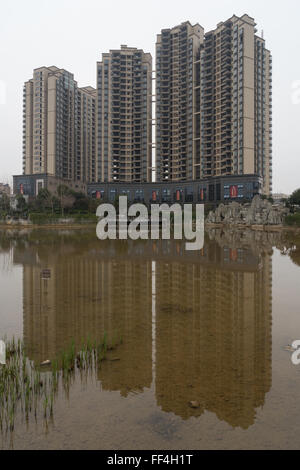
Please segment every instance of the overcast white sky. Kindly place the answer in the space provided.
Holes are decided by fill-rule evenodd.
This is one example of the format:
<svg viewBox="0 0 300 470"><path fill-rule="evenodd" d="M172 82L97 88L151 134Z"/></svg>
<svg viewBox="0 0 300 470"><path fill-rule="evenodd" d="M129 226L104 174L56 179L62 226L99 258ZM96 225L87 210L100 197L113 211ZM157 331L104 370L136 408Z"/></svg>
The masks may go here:
<svg viewBox="0 0 300 470"><path fill-rule="evenodd" d="M274 180L274 192L291 192L300 186L300 37L299 29L300 5L299 0L197 0L37 0L1 0L0 19L0 181L11 179L11 174L20 174L22 170L22 93L23 83L32 76L35 67L55 65L73 72L79 86L96 85L96 61L101 58L101 53L125 44L143 49L154 56L156 35L163 28L171 27L187 20L200 23L207 31L214 28L218 22L226 20L234 14L241 15L246 13L255 18L259 32L263 29L267 48L271 49L273 56L273 133L274 154L273 158Z"/></svg>

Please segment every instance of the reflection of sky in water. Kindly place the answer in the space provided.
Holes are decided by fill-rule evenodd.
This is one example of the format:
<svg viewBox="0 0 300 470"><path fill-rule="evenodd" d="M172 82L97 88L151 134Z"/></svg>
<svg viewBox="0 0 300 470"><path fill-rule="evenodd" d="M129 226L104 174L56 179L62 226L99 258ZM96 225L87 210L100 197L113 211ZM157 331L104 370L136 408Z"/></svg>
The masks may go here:
<svg viewBox="0 0 300 470"><path fill-rule="evenodd" d="M21 336L22 334L23 313L22 302L22 289L23 267L21 266L12 265L12 253L11 251L7 253L0 253L0 337L9 336Z"/></svg>

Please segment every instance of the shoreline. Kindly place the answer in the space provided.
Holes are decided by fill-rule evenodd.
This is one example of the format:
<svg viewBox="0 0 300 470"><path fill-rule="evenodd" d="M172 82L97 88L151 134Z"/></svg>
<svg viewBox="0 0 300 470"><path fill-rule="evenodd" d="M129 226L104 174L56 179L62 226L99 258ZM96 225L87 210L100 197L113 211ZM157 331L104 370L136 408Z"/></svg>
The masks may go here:
<svg viewBox="0 0 300 470"><path fill-rule="evenodd" d="M39 229L43 228L48 229L76 229L95 228L97 224L93 223L89 223L91 224L23 224L25 225L19 224L0 224L0 230L3 229L21 229L19 230L28 229Z"/></svg>
<svg viewBox="0 0 300 470"><path fill-rule="evenodd" d="M209 223L205 223L205 227L210 228L225 229L229 229L244 230L249 229L254 231L265 232L273 232L290 231L299 232L300 234L300 227L293 226L279 225L255 225L235 224Z"/></svg>
<svg viewBox="0 0 300 470"><path fill-rule="evenodd" d="M205 228L214 229L244 230L250 230L262 232L279 232L283 231L294 232L300 233L300 227L287 226L283 225L255 225L233 224L211 223L205 223ZM13 229L23 230L24 229L65 229L69 230L88 229L95 229L98 223L90 222L92 223L80 224L24 224L24 225L16 223L17 224L0 224L0 230L2 229L6 230Z"/></svg>

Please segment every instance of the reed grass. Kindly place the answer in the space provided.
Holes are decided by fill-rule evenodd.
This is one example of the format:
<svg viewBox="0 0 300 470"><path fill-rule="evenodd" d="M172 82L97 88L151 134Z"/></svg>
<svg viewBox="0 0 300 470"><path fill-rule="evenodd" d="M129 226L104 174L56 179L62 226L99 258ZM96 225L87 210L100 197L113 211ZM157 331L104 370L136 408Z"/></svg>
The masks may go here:
<svg viewBox="0 0 300 470"><path fill-rule="evenodd" d="M108 344L106 332L101 342L93 341L89 338L83 342L80 350L76 352L75 341L71 342L69 348L61 352L58 357L51 361L51 366L44 367L40 365L36 365L26 357L23 341L13 339L8 341L4 338L6 346L6 365L0 365L0 432L5 433L14 431L16 416L20 414L22 419L28 421L31 415L37 420L41 415L45 420L53 416L54 412L55 399L58 395L59 387L62 386L67 395L77 373L82 377L87 378L90 373L97 372L102 362L106 357L107 351L115 348L123 341L114 339L112 343Z"/></svg>

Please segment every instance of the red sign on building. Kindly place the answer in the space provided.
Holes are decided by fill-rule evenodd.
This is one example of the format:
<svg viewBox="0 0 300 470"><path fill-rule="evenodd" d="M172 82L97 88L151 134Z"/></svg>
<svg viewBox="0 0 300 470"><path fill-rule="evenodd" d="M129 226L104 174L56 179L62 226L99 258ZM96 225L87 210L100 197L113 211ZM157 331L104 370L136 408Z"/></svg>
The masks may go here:
<svg viewBox="0 0 300 470"><path fill-rule="evenodd" d="M230 197L233 198L237 198L238 196L238 188L235 184L235 186L230 186Z"/></svg>
<svg viewBox="0 0 300 470"><path fill-rule="evenodd" d="M235 261L237 261L238 257L238 253L236 249L230 249L230 260Z"/></svg>

